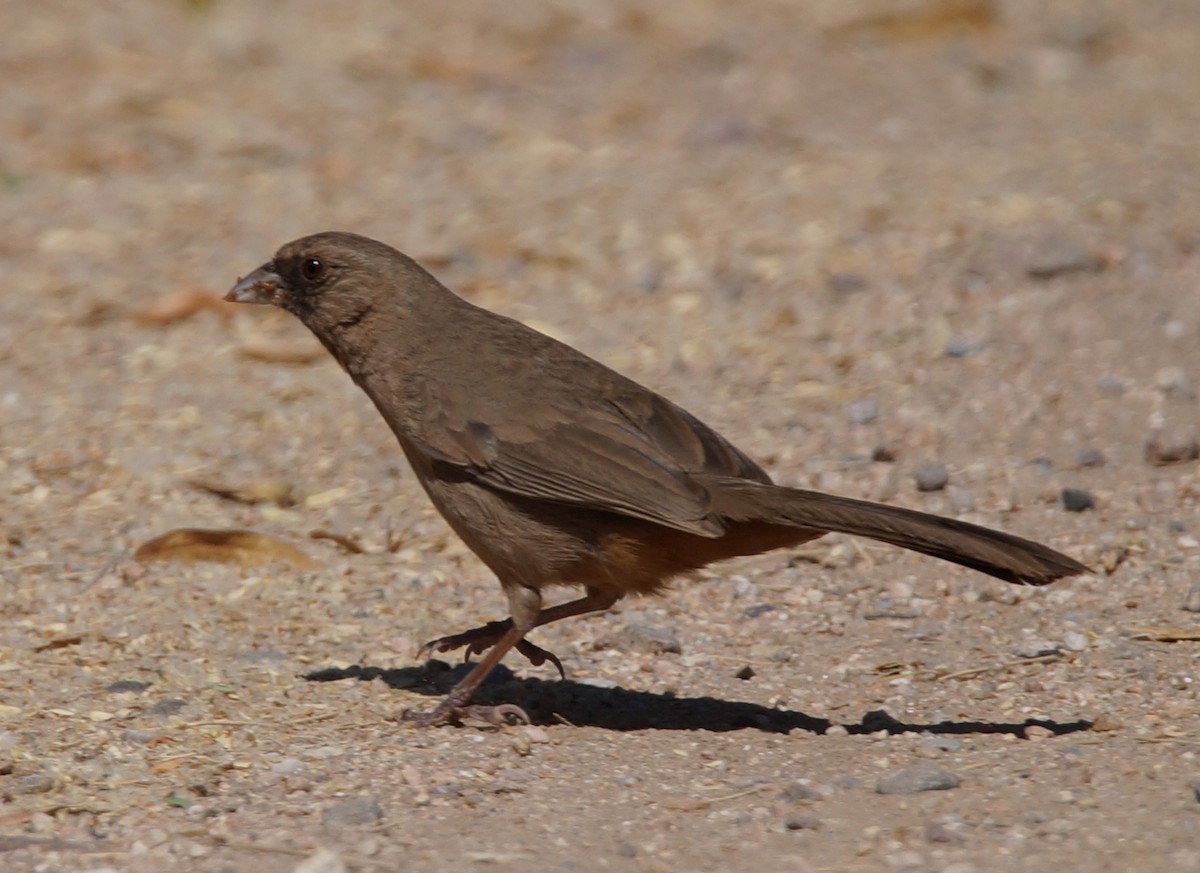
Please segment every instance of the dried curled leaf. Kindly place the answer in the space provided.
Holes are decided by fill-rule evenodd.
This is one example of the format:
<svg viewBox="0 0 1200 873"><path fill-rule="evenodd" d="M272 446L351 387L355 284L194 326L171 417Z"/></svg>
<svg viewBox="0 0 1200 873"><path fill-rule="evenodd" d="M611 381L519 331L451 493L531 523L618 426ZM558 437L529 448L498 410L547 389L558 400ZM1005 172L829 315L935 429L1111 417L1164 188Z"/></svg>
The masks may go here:
<svg viewBox="0 0 1200 873"><path fill-rule="evenodd" d="M140 562L173 561L188 563L205 562L231 563L244 567L258 566L278 561L302 569L316 566L316 562L294 546L270 536L246 530L220 530L184 528L170 531L143 544L135 551L134 558Z"/></svg>
<svg viewBox="0 0 1200 873"><path fill-rule="evenodd" d="M243 483L226 483L214 480L194 479L187 483L197 489L228 500L251 505L266 502L273 503L284 508L294 506L297 502L294 486L290 481L273 479L253 480Z"/></svg>
<svg viewBox="0 0 1200 873"><path fill-rule="evenodd" d="M200 312L207 310L214 311L223 322L228 322L234 312L236 304L226 302L213 291L201 288L189 288L163 295L151 303L135 311L132 316L140 324L148 326L163 326L188 319Z"/></svg>
<svg viewBox="0 0 1200 873"><path fill-rule="evenodd" d="M326 353L323 347L314 342L290 342L260 340L247 342L238 349L238 354L247 359L263 362L296 365L304 365L325 359Z"/></svg>

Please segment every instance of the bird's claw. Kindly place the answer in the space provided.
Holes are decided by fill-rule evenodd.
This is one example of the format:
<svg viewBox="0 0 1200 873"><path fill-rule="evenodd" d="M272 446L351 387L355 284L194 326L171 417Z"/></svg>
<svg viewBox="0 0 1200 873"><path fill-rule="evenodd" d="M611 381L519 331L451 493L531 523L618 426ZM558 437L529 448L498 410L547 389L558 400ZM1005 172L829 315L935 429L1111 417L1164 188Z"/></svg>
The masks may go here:
<svg viewBox="0 0 1200 873"><path fill-rule="evenodd" d="M464 718L474 718L496 726L530 725L532 721L522 708L513 704L502 704L494 706L471 704L456 704L446 699L434 709L427 712L416 712L406 709L401 716L401 720L419 727L431 727L443 725L459 725Z"/></svg>
<svg viewBox="0 0 1200 873"><path fill-rule="evenodd" d="M425 658L434 653L442 653L465 647L464 661L470 660L471 656L481 654L496 644L502 635L511 628L511 620L494 621L461 633L435 639L423 644L418 652L418 658ZM549 662L558 670L561 678L565 679L565 670L560 659L553 653L523 638L514 646L535 668Z"/></svg>

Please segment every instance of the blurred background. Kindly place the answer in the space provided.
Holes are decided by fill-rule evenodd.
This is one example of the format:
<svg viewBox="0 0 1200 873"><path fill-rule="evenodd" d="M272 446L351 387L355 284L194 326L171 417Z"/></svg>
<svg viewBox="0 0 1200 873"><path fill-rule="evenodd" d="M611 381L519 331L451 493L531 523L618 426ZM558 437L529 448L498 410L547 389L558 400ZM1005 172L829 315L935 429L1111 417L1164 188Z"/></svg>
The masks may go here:
<svg viewBox="0 0 1200 873"><path fill-rule="evenodd" d="M646 869L764 869L754 844L787 869L799 844L827 870L864 869L882 854L891 870L1077 869L1090 850L1096 869L1198 869L1191 788L1159 774L1166 746L1194 729L1196 661L1188 648L1130 642L1131 625L1169 631L1200 607L1194 533L1200 363L1200 3L1193 0L699 0L679 4L588 0L141 0L0 2L0 720L0 823L20 830L13 870L58 839L118 848L133 870L291 870L297 854L334 844L362 869L424 869L552 854L564 871L642 856ZM302 327L280 312L221 304L219 295L293 237L328 229L359 231L401 248L470 300L531 322L670 396L722 431L783 481L950 513L1048 541L1102 570L1037 598L909 556L833 541L716 570L706 582L611 616L539 630L538 642L564 656L572 682L515 682L507 692L601 695L531 741L474 732L398 738L389 710L421 700L373 682L308 683L298 678L315 664L411 668L416 643L500 616L497 584L433 514L376 413ZM883 765L844 730L819 741L710 725L748 726L738 700L839 718L862 735L878 707L912 723L999 729L939 746L887 745L892 757L950 755L969 778L938 807L864 799ZM182 526L264 533L265 555L204 552L227 563L133 561L136 548ZM1059 754L1055 744L1006 743L1047 711L1073 731L1105 716L1107 732ZM622 732L589 721L597 710L687 729ZM745 797L800 772L834 788ZM266 855L228 847L252 831L286 848ZM821 819L788 818L776 807L817 797ZM1007 678L1013 652L1034 659L1029 682ZM647 623L668 629L668 647L633 633ZM666 807L663 798L713 798L712 805Z"/></svg>

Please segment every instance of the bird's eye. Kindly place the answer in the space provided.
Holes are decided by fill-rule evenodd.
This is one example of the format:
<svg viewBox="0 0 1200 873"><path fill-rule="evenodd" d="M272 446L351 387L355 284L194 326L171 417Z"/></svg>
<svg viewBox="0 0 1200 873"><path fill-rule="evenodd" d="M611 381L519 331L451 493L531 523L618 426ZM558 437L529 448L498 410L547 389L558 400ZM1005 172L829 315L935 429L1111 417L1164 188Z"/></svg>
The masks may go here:
<svg viewBox="0 0 1200 873"><path fill-rule="evenodd" d="M310 282L315 282L323 278L326 272L326 267L321 259L314 257L310 257L303 260L300 267L303 278Z"/></svg>

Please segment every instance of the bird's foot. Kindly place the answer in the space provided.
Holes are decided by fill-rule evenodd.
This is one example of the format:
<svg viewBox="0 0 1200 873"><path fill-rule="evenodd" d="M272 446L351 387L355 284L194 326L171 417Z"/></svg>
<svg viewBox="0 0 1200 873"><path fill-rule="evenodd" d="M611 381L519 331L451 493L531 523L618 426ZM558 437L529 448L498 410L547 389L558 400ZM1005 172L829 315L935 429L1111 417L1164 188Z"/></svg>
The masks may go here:
<svg viewBox="0 0 1200 873"><path fill-rule="evenodd" d="M417 657L422 658L434 653L442 653L465 647L464 660L468 660L473 655L480 654L495 645L506 632L513 627L510 619L491 622L469 630L430 641L421 646ZM536 667L549 662L553 664L560 674L560 678L565 678L565 671L559 658L553 653L538 646L523 638L515 644L515 649Z"/></svg>
<svg viewBox="0 0 1200 873"><path fill-rule="evenodd" d="M474 718L496 726L525 725L531 724L531 720L522 708L513 704L502 704L494 706L488 706L473 704L459 704L447 698L433 710L426 712L416 712L406 709L401 716L401 720L412 724L417 727L431 727L449 724L459 726L464 718Z"/></svg>

